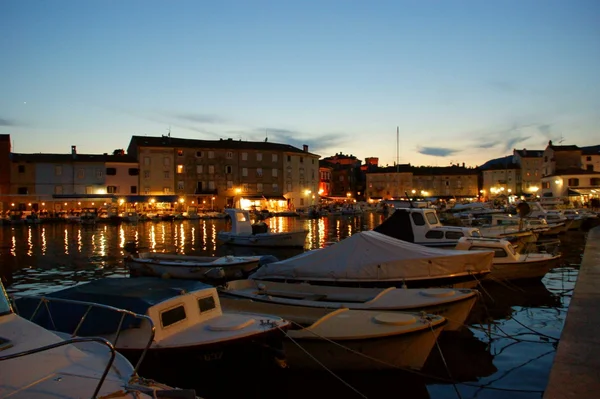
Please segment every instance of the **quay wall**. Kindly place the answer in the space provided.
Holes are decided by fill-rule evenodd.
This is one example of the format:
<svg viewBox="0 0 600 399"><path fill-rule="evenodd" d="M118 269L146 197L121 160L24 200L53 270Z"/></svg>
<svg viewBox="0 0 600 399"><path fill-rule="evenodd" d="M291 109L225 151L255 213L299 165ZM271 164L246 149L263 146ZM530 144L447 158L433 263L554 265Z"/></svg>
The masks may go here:
<svg viewBox="0 0 600 399"><path fill-rule="evenodd" d="M561 399L572 398L583 399L600 397L600 225L589 232L579 273L555 357L548 384L543 399Z"/></svg>

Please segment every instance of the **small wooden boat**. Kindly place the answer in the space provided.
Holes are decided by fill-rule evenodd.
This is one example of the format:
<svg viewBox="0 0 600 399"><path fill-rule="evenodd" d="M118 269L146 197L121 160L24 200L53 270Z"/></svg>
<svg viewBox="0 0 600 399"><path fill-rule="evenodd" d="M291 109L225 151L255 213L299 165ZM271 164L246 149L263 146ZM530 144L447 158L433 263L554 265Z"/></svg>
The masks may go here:
<svg viewBox="0 0 600 399"><path fill-rule="evenodd" d="M148 252L128 255L125 259L125 264L129 269L133 275L139 275L181 279L206 280L228 280L247 277L249 273L257 268L262 256L244 256L240 257L232 256L197 256Z"/></svg>
<svg viewBox="0 0 600 399"><path fill-rule="evenodd" d="M245 246L278 247L304 247L308 230L302 230L287 232L272 232L267 224L263 222L251 223L249 212L241 209L227 208L225 212L231 219L231 231L221 231L217 233L217 239L226 244L232 245Z"/></svg>
<svg viewBox="0 0 600 399"><path fill-rule="evenodd" d="M197 397L192 390L176 390L162 384L139 378L130 362L113 348L107 340L98 337L90 338L66 337L48 330L17 315L10 306L7 295L0 284L0 398L37 399L60 398L65 399L88 398L143 399L166 397L188 399Z"/></svg>
<svg viewBox="0 0 600 399"><path fill-rule="evenodd" d="M54 330L78 336L101 336L111 342L117 350L134 363L143 360L140 365L140 373L145 377L158 379L177 386L179 381L189 381L200 373L248 367L277 367L284 358L281 349L285 331L290 323L272 315L223 312L216 289L204 283L188 280L177 280L140 277L136 278L104 278L51 293L43 297L20 297L16 302L21 315L44 327L51 326Z"/></svg>
<svg viewBox="0 0 600 399"><path fill-rule="evenodd" d="M354 310L393 311L412 312L422 312L444 316L448 321L445 331L461 329L478 297L478 291L471 289L449 289L441 288L419 289L399 289L394 287L384 288L337 287L306 284L296 284L254 280L248 279L231 281L218 288L221 296L251 299L258 302L295 306L299 308L298 312L308 311L312 308L323 308L327 309L346 308Z"/></svg>
<svg viewBox="0 0 600 399"><path fill-rule="evenodd" d="M541 279L553 266L553 261L561 257L560 253L532 252L519 253L511 243L506 239L462 237L456 247L457 250L468 251L493 251L494 255L492 263L491 273L484 277L484 280L508 280L531 279Z"/></svg>
<svg viewBox="0 0 600 399"><path fill-rule="evenodd" d="M442 316L396 312L383 312L362 310L305 308L294 306L256 302L250 300L221 298L225 310L272 314L293 322L296 327L287 331L288 340L284 341L286 360L290 368L323 370L323 365L331 370L413 369L418 370L422 368L446 322Z"/></svg>

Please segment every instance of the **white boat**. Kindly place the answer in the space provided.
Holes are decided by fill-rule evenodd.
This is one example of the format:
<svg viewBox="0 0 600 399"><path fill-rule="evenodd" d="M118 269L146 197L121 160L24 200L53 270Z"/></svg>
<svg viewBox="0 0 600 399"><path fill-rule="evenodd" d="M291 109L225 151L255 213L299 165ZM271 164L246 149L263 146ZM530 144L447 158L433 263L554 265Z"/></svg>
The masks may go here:
<svg viewBox="0 0 600 399"><path fill-rule="evenodd" d="M306 252L287 259L265 264L249 277L260 280L302 282L325 285L374 286L386 288L390 286L427 287L439 286L474 287L482 277L490 272L493 256L492 252L484 253L438 249L426 247L396 239L374 231L362 231L325 248Z"/></svg>
<svg viewBox="0 0 600 399"><path fill-rule="evenodd" d="M134 275L181 279L190 279L203 281L214 280L228 280L247 277L249 273L259 266L261 256L198 256L149 252L143 252L135 254L130 254L125 259L125 264Z"/></svg>
<svg viewBox="0 0 600 399"><path fill-rule="evenodd" d="M83 208L80 214L79 219L79 220L81 224L89 225L93 225L98 221L99 217L98 212L96 208Z"/></svg>
<svg viewBox="0 0 600 399"><path fill-rule="evenodd" d="M137 223L140 219L140 217L137 211L133 209L128 209L119 216L121 216L123 221L125 222L132 223Z"/></svg>
<svg viewBox="0 0 600 399"><path fill-rule="evenodd" d="M80 336L101 336L112 342L116 349L131 361L137 363L145 353L139 372L147 378L158 378L170 384L176 384L180 381L189 381L200 373L243 367L275 367L282 358L281 344L289 323L278 317L267 315L253 315L222 311L216 289L200 282L189 280L176 280L147 277L132 278L108 278L100 279L52 293L42 297L22 297L16 300L20 314L43 326L50 325L58 331ZM149 342L148 333L154 329L154 334ZM45 301L49 306L38 306Z"/></svg>
<svg viewBox="0 0 600 399"><path fill-rule="evenodd" d="M422 368L446 322L442 316L396 312L382 312L365 310L302 308L294 306L256 302L242 299L221 299L226 310L273 314L291 321L298 327L287 331L288 340L284 341L286 361L291 369L312 369L321 370L325 367L330 370L410 369L417 370Z"/></svg>
<svg viewBox="0 0 600 399"><path fill-rule="evenodd" d="M381 288L339 287L275 282L246 279L230 281L218 289L223 300L223 295L249 299L256 301L307 308L326 308L330 309L345 308L361 310L415 312L422 312L444 316L448 321L445 331L461 329L478 297L478 291L470 289L450 289L442 288L420 289L398 289L394 287Z"/></svg>
<svg viewBox="0 0 600 399"><path fill-rule="evenodd" d="M472 227L445 226L440 222L435 209L427 208L414 207L412 208L398 208L381 224L373 230L394 238L408 242L430 247L447 248L453 248L461 237L482 237L479 229Z"/></svg>
<svg viewBox="0 0 600 399"><path fill-rule="evenodd" d="M267 224L263 222L252 224L248 211L240 209L226 208L225 212L231 219L231 231L221 231L217 233L217 239L226 244L244 246L279 247L304 247L308 230L302 230L287 232L272 232Z"/></svg>
<svg viewBox="0 0 600 399"><path fill-rule="evenodd" d="M89 398L160 398L170 392L172 398L196 398L195 393L190 390L175 390L163 384L139 378L134 368L128 360L116 351L109 341L102 338L63 337L25 319L13 312L3 288L0 284L0 397L15 399L38 399L59 398L64 399Z"/></svg>
<svg viewBox="0 0 600 399"><path fill-rule="evenodd" d="M185 219L191 220L195 220L200 219L200 217L198 213L198 208L194 206L189 206L185 212L183 212L182 217Z"/></svg>
<svg viewBox="0 0 600 399"><path fill-rule="evenodd" d="M541 279L553 266L552 262L562 256L558 253L521 253L517 252L512 244L507 239L479 238L461 238L456 247L457 250L468 251L493 251L494 255L491 273L484 279L495 280Z"/></svg>

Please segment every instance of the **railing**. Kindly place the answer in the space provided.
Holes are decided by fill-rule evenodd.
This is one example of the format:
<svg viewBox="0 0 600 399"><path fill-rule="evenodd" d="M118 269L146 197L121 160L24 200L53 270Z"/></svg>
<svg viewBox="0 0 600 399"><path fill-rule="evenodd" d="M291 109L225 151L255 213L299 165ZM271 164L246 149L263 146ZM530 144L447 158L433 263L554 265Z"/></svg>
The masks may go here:
<svg viewBox="0 0 600 399"><path fill-rule="evenodd" d="M150 316L138 314L128 310L114 307L107 305L89 302L73 300L62 298L53 298L41 296L24 296L24 298L41 299L29 320L33 321L41 306L45 305L46 310L53 325L54 324L48 303L53 302L59 302L87 306L87 309L81 318L71 336L75 337L81 328L90 311L94 308L98 308L120 313L121 317L119 322L113 344L115 348L122 330L123 322L126 316L131 316L138 319L145 320L149 323L150 329L148 341L139 358L134 368L133 376L137 375L137 372L151 345L154 339L156 330L153 322ZM15 302L13 301L16 312L19 313Z"/></svg>
<svg viewBox="0 0 600 399"><path fill-rule="evenodd" d="M0 356L0 362L38 353L44 351L67 345L86 342L95 342L100 343L108 347L110 351L110 358L98 383L94 391L92 398L96 398L107 376L116 356L116 351L113 344L112 344L106 339L99 337L77 337L74 338L45 346L36 348L13 354L4 356Z"/></svg>

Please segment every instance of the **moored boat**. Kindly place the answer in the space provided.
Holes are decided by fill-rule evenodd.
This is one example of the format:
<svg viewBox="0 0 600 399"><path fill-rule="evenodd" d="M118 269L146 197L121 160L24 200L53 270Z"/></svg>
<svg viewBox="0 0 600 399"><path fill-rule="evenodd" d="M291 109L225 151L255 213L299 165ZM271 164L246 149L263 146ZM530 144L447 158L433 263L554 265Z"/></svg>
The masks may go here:
<svg viewBox="0 0 600 399"><path fill-rule="evenodd" d="M373 231L362 231L334 244L321 249L306 252L284 260L266 264L257 269L250 277L259 280L287 282L303 282L324 285L375 287L406 286L412 288L448 286L467 288L476 286L481 278L490 272L493 256L492 252L461 251L431 248L407 242Z"/></svg>
<svg viewBox="0 0 600 399"><path fill-rule="evenodd" d="M282 357L281 349L283 333L290 324L278 317L267 315L253 315L222 311L215 287L191 280L176 280L141 277L137 278L104 278L52 293L42 297L22 297L17 300L19 310L22 315L43 326L50 325L58 331L81 336L102 336L114 344L115 348L133 362L137 362L144 356L140 366L140 374L152 378L158 378L172 384L198 376L201 370L205 372L219 371L224 368L265 367L276 366ZM152 340L148 342L148 332L155 330ZM38 306L47 302L49 306Z"/></svg>
<svg viewBox="0 0 600 399"><path fill-rule="evenodd" d="M304 247L308 230L302 230L287 232L272 232L267 224L263 222L251 223L249 212L241 209L228 208L224 210L231 220L231 227L230 231L221 231L217 233L217 239L226 244L244 246L277 247Z"/></svg>
<svg viewBox="0 0 600 399"><path fill-rule="evenodd" d="M312 369L321 370L325 367L330 370L412 369L417 370L422 368L446 322L442 316L396 312L383 312L364 310L309 308L299 308L295 306L258 302L242 299L223 299L223 308L237 311L258 312L276 315L291 321L297 327L287 331L288 340L283 341L287 359L290 369Z"/></svg>
<svg viewBox="0 0 600 399"><path fill-rule="evenodd" d="M125 259L125 264L133 275L149 276L182 279L190 279L203 281L220 280L228 280L245 277L259 266L261 256L198 256L149 252L143 252L135 254L130 254Z"/></svg>
<svg viewBox="0 0 600 399"><path fill-rule="evenodd" d="M314 285L310 284L295 284L247 279L231 281L218 288L221 297L227 296L250 299L255 301L299 307L298 312L302 313L304 308L324 308L328 309L347 308L355 310L422 312L444 316L448 321L445 331L461 329L478 297L478 291L470 289L448 289L442 288L420 289L399 289L394 287L380 288L341 287Z"/></svg>
<svg viewBox="0 0 600 399"><path fill-rule="evenodd" d="M74 399L83 397L124 399L161 398L195 398L195 393L190 390L175 390L163 384L139 378L130 362L122 355L116 352L113 346L105 339L97 337L63 337L23 318L14 312L10 305L5 292L0 283L0 398L8 397L17 399L44 399L51 398Z"/></svg>
<svg viewBox="0 0 600 399"><path fill-rule="evenodd" d="M560 253L534 252L529 252L519 253L509 241L505 239L483 238L465 238L460 239L456 247L457 250L470 251L493 251L494 255L492 266L491 273L484 277L485 280L510 280L541 279L553 266L553 261L561 257Z"/></svg>

